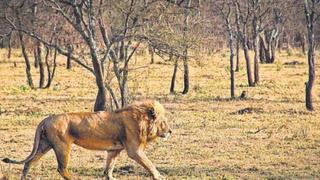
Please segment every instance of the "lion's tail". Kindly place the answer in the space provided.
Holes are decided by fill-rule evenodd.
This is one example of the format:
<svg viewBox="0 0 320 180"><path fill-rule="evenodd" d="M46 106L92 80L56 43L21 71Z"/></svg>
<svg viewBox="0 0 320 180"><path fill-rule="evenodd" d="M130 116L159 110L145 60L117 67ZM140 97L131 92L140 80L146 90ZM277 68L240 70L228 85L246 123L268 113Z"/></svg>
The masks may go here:
<svg viewBox="0 0 320 180"><path fill-rule="evenodd" d="M43 125L45 121L44 119L38 126L36 130L34 141L33 149L30 155L24 160L20 161L12 160L8 158L5 158L1 160L6 163L17 164L22 164L28 161L30 161L36 154L39 146L42 130L43 132Z"/></svg>

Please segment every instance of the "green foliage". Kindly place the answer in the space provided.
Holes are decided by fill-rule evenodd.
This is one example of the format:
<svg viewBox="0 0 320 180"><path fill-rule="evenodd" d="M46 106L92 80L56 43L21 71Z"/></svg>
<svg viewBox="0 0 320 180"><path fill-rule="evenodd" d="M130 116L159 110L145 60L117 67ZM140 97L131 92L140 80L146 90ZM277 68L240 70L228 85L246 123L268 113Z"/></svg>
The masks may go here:
<svg viewBox="0 0 320 180"><path fill-rule="evenodd" d="M26 92L30 90L31 88L29 86L25 85L21 85L20 87L19 85L19 90L22 92Z"/></svg>
<svg viewBox="0 0 320 180"><path fill-rule="evenodd" d="M11 90L11 94L15 94L26 93L30 91L32 89L27 85L22 85L18 86L14 86L9 90Z"/></svg>

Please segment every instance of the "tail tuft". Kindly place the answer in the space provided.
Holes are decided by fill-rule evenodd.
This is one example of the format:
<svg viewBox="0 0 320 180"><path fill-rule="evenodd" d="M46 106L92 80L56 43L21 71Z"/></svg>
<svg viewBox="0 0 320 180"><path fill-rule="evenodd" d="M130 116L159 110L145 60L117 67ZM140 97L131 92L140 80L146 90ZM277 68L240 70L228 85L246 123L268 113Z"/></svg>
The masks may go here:
<svg viewBox="0 0 320 180"><path fill-rule="evenodd" d="M12 159L11 161L9 158L5 158L1 160L5 163L12 163Z"/></svg>

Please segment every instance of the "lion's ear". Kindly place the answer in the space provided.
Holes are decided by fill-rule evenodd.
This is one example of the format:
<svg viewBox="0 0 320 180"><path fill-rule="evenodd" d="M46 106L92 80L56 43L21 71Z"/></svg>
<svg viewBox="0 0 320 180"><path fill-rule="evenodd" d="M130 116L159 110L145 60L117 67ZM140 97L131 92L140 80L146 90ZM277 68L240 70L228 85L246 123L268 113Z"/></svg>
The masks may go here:
<svg viewBox="0 0 320 180"><path fill-rule="evenodd" d="M157 118L157 116L153 107L147 110L149 111L146 113L148 113L148 117L153 121Z"/></svg>

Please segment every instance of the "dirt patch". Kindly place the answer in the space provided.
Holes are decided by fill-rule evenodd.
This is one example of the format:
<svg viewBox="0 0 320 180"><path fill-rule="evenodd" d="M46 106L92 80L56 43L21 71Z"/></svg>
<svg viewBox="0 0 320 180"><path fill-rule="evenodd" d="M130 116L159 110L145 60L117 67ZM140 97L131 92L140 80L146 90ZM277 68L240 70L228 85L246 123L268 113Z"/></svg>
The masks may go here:
<svg viewBox="0 0 320 180"><path fill-rule="evenodd" d="M230 114L237 115L251 114L255 113L259 114L264 112L262 108L261 108L248 107L244 108Z"/></svg>
<svg viewBox="0 0 320 180"><path fill-rule="evenodd" d="M286 62L285 61L284 65L304 65L304 63L302 62L296 61L298 60L292 60L294 61Z"/></svg>

